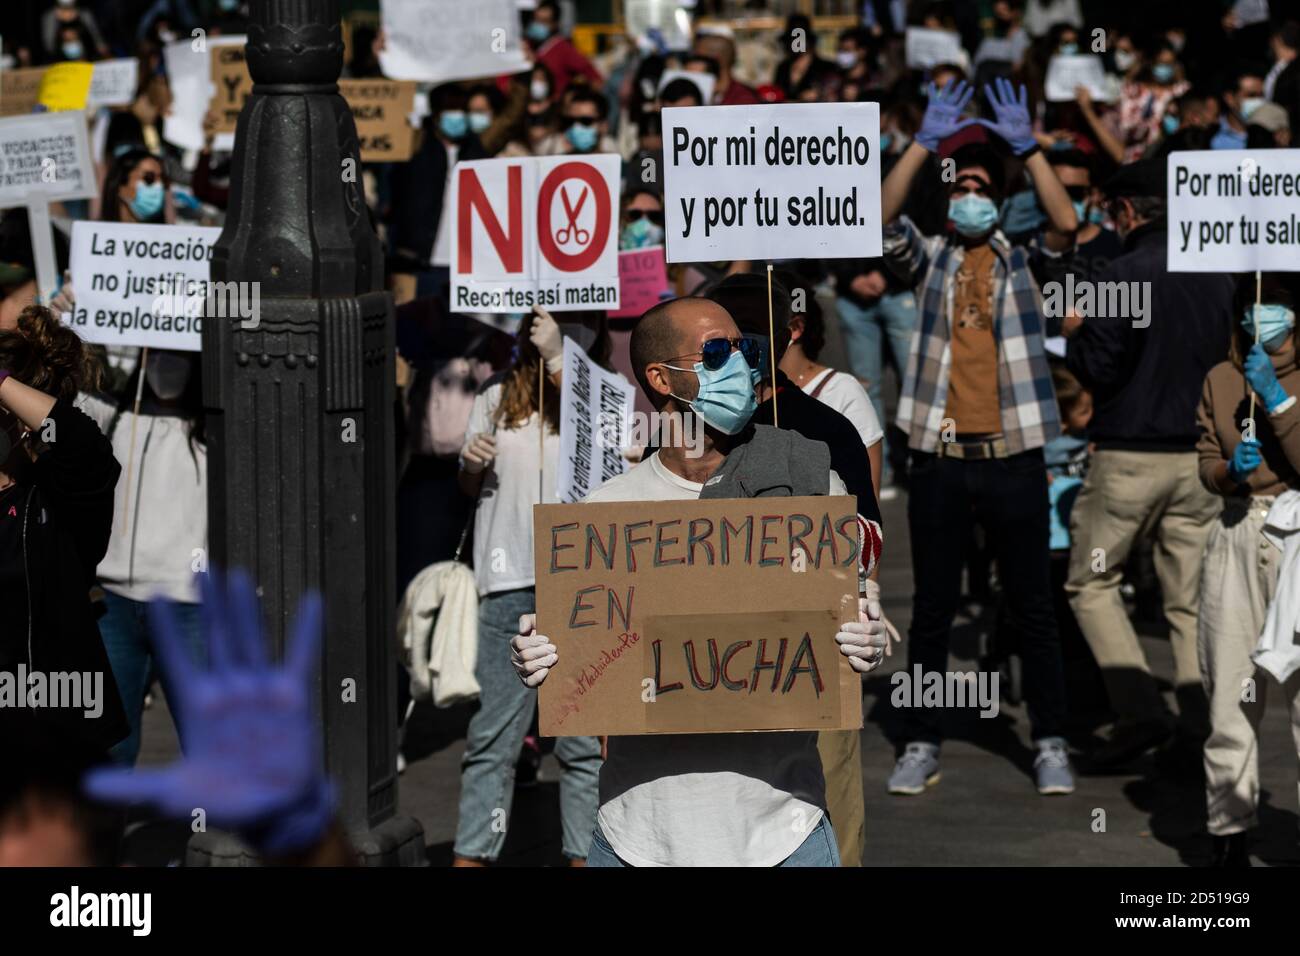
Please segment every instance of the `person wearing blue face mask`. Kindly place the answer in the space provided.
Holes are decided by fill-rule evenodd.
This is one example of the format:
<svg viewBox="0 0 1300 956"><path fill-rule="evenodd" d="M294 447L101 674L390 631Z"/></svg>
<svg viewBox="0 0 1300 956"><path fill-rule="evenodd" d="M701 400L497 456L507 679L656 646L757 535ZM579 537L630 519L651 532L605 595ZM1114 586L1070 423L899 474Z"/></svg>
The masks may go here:
<svg viewBox="0 0 1300 956"><path fill-rule="evenodd" d="M1264 273L1257 307L1255 275L1240 276L1233 304L1235 320L1228 359L1214 366L1205 377L1199 407L1198 472L1205 489L1223 500L1223 512L1211 527L1202 565L1197 636L1201 676L1209 695L1210 733L1203 750L1208 833L1212 839L1212 864L1221 867L1248 866L1247 832L1258 823L1260 785L1258 733L1272 681L1252 657L1278 594L1295 586L1280 567L1284 561L1265 535L1273 505L1280 496L1300 491L1300 382L1295 335L1297 291L1293 275ZM1300 741L1300 688L1293 681L1284 685L1296 741ZM1253 426L1242 432L1249 394L1256 398ZM1242 687L1252 682L1258 692L1243 698Z"/></svg>
<svg viewBox="0 0 1300 956"><path fill-rule="evenodd" d="M611 736L600 772L600 803L587 866L837 866L840 861L814 732L779 732L759 734L693 734L668 737ZM627 472L600 485L584 502L626 502L845 494L844 483L831 466L828 446L791 430L754 423L756 404L752 375L763 355L756 338L744 336L726 308L714 301L689 296L657 305L639 319L630 342L631 363L642 390L657 413L672 416L695 415L704 422L700 444L669 439ZM841 625L835 639L853 671L865 675L880 665L888 639L878 597L868 588L856 621ZM526 687L540 686L558 660L558 648L537 630L536 615L525 614L511 643L511 661ZM792 817L806 821L804 826L790 827Z"/></svg>
<svg viewBox="0 0 1300 956"><path fill-rule="evenodd" d="M1263 77L1257 69L1240 70L1221 95L1222 110L1218 129L1210 143L1211 149L1245 149L1248 143L1247 127L1250 115L1263 101Z"/></svg>
<svg viewBox="0 0 1300 956"><path fill-rule="evenodd" d="M147 223L158 224L166 221L167 184L163 167L159 159L143 147L127 149L114 159L105 178L102 196L100 218L107 222Z"/></svg>
<svg viewBox="0 0 1300 956"><path fill-rule="evenodd" d="M604 80L600 73L592 64L560 31L560 10L555 0L540 0L530 18L524 33L536 63L545 67L553 80L553 96L562 96L573 80L584 77L588 86L598 90L604 86Z"/></svg>
<svg viewBox="0 0 1300 956"><path fill-rule="evenodd" d="M1035 140L1026 91L1000 78L984 89L995 119L973 120L963 114L975 91L961 81L931 93L920 131L882 184L883 252L892 272L918 288L919 324L906 365L897 423L907 433L911 458L909 520L915 587L907 666L927 672L946 673L951 628L960 597L963 554L953 543L965 541L978 521L1005 582L1016 582L1005 594L1020 653L1036 755L1034 766L1037 790L1043 794L1072 793L1074 782L1064 737L1065 689L1049 572L1049 520L1043 446L1061 431L1044 343L1043 317L1026 249L1011 244L998 228L998 201L1003 194L1003 155L986 142L992 132L1021 159L1051 225L1071 236L1079 227L1072 201ZM938 780L943 708L912 708L906 711L904 745L888 785L892 794L919 794ZM914 180L932 152L949 153L955 177L948 188L950 228L944 235L925 236L902 210Z"/></svg>
<svg viewBox="0 0 1300 956"><path fill-rule="evenodd" d="M576 87L565 98L559 132L543 141L539 149L540 155L583 154L597 152L616 152L616 145L605 133L609 104L601 93L586 87Z"/></svg>

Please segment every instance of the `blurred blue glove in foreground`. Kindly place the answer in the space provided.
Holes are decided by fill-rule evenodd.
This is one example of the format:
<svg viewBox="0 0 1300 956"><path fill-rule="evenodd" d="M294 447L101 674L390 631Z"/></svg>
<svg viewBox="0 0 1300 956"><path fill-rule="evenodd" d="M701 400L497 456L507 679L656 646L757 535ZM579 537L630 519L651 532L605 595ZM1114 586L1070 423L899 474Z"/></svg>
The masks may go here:
<svg viewBox="0 0 1300 956"><path fill-rule="evenodd" d="M1228 477L1233 481L1239 484L1244 483L1252 472L1261 465L1262 459L1260 450L1261 446L1257 440L1244 440L1236 446L1227 468Z"/></svg>
<svg viewBox="0 0 1300 956"><path fill-rule="evenodd" d="M97 769L86 776L86 793L105 802L144 802L173 817L186 818L202 808L210 825L237 833L265 856L286 855L310 848L321 840L334 818L334 794L323 770L321 734L313 709L313 677L320 657L322 614L320 596L310 593L301 603L282 668L270 663L262 635L259 604L250 578L239 570L231 573L226 591L215 570L200 576L203 601L200 615L212 665L206 673L196 668L187 655L170 602L154 601L149 608L158 657L180 699L167 702L176 710L183 733L184 756L177 762L160 770Z"/></svg>

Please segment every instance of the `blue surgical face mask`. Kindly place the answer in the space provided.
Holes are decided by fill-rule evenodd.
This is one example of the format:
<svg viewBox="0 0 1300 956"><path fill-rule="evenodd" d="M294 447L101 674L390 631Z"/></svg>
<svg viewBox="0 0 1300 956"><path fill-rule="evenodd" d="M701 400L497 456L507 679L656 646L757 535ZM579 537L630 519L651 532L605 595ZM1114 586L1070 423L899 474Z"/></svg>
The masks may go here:
<svg viewBox="0 0 1300 956"><path fill-rule="evenodd" d="M155 218L162 210L165 199L165 189L160 181L149 185L142 181L137 184L134 198L128 204L133 215L138 221L146 222Z"/></svg>
<svg viewBox="0 0 1300 956"><path fill-rule="evenodd" d="M239 6L240 0L219 0L219 5L222 10L226 12L231 12L236 10Z"/></svg>
<svg viewBox="0 0 1300 956"><path fill-rule="evenodd" d="M468 113L468 126L470 131L476 134L480 134L487 130L491 124L492 120L492 115L487 112L476 111Z"/></svg>
<svg viewBox="0 0 1300 956"><path fill-rule="evenodd" d="M1065 43L1060 46L1059 51L1060 55L1072 56L1078 54L1078 43Z"/></svg>
<svg viewBox="0 0 1300 956"><path fill-rule="evenodd" d="M882 153L888 151L893 139L893 134L886 132L880 134L880 150Z"/></svg>
<svg viewBox="0 0 1300 956"><path fill-rule="evenodd" d="M753 375L743 355L738 350L732 352L726 363L716 371L710 371L701 363L695 363L693 369L699 381L697 397L688 403L691 410L710 426L728 435L735 435L743 430L757 409ZM670 365L666 366L681 371L689 371ZM673 393L677 401L687 401Z"/></svg>
<svg viewBox="0 0 1300 956"><path fill-rule="evenodd" d="M1250 97L1242 100L1241 105L1240 114L1243 120L1249 120L1250 116L1261 106L1268 101L1262 97Z"/></svg>
<svg viewBox="0 0 1300 956"><path fill-rule="evenodd" d="M1085 222L1087 205L1085 201L1081 200L1076 200L1071 202L1076 214L1076 216L1079 223Z"/></svg>
<svg viewBox="0 0 1300 956"><path fill-rule="evenodd" d="M646 216L636 220L629 221L624 227L620 236L620 251L632 250L650 246L655 246L663 244L664 234L663 228L652 222Z"/></svg>
<svg viewBox="0 0 1300 956"><path fill-rule="evenodd" d="M78 42L69 42L62 44L61 50L66 60L78 60L82 59L84 52L82 44Z"/></svg>
<svg viewBox="0 0 1300 956"><path fill-rule="evenodd" d="M971 193L959 198L950 199L948 217L953 223L960 234L967 237L978 237L990 232L998 222L998 210L996 205L991 199Z"/></svg>
<svg viewBox="0 0 1300 956"><path fill-rule="evenodd" d="M444 136L452 140L462 139L468 133L468 122L465 112L458 110L441 112L439 120L439 126Z"/></svg>
<svg viewBox="0 0 1300 956"><path fill-rule="evenodd" d="M1161 124L1163 132L1167 136L1173 135L1180 128L1180 121L1178 117L1170 114L1165 114L1162 118Z"/></svg>
<svg viewBox="0 0 1300 956"><path fill-rule="evenodd" d="M536 21L532 21L528 26L525 32L527 37L531 40L537 43L544 42L551 34L549 27Z"/></svg>
<svg viewBox="0 0 1300 956"><path fill-rule="evenodd" d="M599 139L599 132L595 125L587 125L575 123L568 127L565 133L566 139L578 152L589 152L595 148Z"/></svg>
<svg viewBox="0 0 1300 956"><path fill-rule="evenodd" d="M1262 304L1249 307L1242 322L1243 327L1249 332L1253 334L1258 323L1258 338L1268 352L1275 352L1283 345L1287 336L1295 326L1295 314L1293 310L1281 304Z"/></svg>
<svg viewBox="0 0 1300 956"><path fill-rule="evenodd" d="M1089 209L1088 216L1088 222L1098 225L1102 225L1106 220L1106 214L1104 209L1098 206L1094 206Z"/></svg>
<svg viewBox="0 0 1300 956"><path fill-rule="evenodd" d="M1172 64L1164 63L1157 63L1152 68L1152 74L1157 83L1168 84L1174 80L1175 74L1175 69Z"/></svg>

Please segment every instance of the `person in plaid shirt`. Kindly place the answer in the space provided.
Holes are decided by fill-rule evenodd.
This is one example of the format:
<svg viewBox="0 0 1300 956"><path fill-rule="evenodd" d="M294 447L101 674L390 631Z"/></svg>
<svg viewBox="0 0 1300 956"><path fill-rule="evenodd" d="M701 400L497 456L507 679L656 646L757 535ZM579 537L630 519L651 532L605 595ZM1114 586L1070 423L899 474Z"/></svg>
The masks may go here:
<svg viewBox="0 0 1300 956"><path fill-rule="evenodd" d="M1074 781L1063 736L1064 680L1049 577L1049 519L1043 446L1061 431L1044 342L1041 293L1031 273L1027 249L1011 245L998 227L998 202L1003 198L1003 157L977 128L983 142L965 142L944 162L949 195L949 230L942 236L923 236L907 216L899 216L914 178L932 152L976 124L997 135L1024 164L1054 229L1072 235L1079 225L1069 197L1034 139L1024 90L999 77L996 90L985 87L995 120L962 118L975 90L957 82L937 92L932 85L922 128L882 185L885 263L907 284L916 285L921 318L912 340L897 417L897 425L908 434L911 459L909 515L915 587L909 645L909 674L924 687L947 672L949 634L960 597L964 542L974 521L981 525L998 568L1005 599L1005 622L1020 645L1039 793L1072 793ZM917 794L938 780L943 706L931 706L906 710L907 740L888 784L891 794Z"/></svg>

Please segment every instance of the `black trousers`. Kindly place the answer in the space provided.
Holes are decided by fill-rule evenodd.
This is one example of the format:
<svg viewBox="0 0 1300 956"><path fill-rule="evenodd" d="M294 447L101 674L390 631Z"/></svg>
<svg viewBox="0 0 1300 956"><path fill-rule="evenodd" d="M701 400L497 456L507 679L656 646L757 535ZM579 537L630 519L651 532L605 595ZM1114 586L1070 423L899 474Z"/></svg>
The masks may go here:
<svg viewBox="0 0 1300 956"><path fill-rule="evenodd" d="M1003 625L1021 655L1024 689L1033 739L1060 735L1064 724L1065 698L1062 658L1054 613L1049 566L1049 519L1046 471L1040 449L1001 459L967 461L912 452L908 509L914 580L913 610L908 645L909 674L919 665L923 674L947 672L951 626L960 600L965 543L973 523L981 525L990 557L996 562L1003 592ZM906 711L907 740L941 743L944 707L909 707Z"/></svg>

